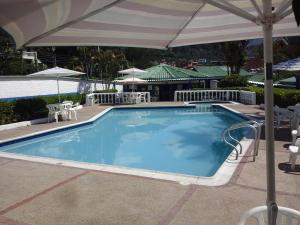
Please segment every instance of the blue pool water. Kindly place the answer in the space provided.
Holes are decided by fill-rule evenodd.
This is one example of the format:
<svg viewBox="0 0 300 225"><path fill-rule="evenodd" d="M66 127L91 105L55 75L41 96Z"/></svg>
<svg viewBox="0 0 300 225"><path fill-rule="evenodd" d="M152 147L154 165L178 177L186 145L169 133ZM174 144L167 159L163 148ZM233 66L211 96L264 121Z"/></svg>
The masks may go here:
<svg viewBox="0 0 300 225"><path fill-rule="evenodd" d="M199 108L186 107L166 108L115 109L114 109L105 114L92 124L54 133L7 145L2 146L0 150L12 153L17 153L27 155L47 157L85 162L105 164L135 168L200 176L212 176L222 164L232 150L231 148L222 141L222 133L226 128L235 123L245 121L245 119L219 106L203 105ZM243 133L236 133L238 138L242 137Z"/></svg>

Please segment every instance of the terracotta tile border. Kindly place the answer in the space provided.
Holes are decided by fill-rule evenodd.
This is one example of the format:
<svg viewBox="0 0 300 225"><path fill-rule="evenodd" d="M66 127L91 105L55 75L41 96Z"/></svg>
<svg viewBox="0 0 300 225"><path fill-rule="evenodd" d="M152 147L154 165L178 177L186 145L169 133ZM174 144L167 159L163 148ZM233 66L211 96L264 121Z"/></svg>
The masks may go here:
<svg viewBox="0 0 300 225"><path fill-rule="evenodd" d="M225 185L224 186L228 185L229 186L236 183L239 178L246 163L256 163L252 161L247 161L248 157L253 157L253 154L250 154L251 152L253 153L253 147L254 143L252 141L252 143L249 147L245 153L243 157L239 163L232 176L229 182Z"/></svg>
<svg viewBox="0 0 300 225"><path fill-rule="evenodd" d="M8 212L17 208L29 202L30 202L38 197L46 194L51 191L68 183L82 176L83 176L90 172L89 171L85 171L81 173L67 179L52 186L40 192L22 200L0 211L0 216L7 213Z"/></svg>
<svg viewBox="0 0 300 225"><path fill-rule="evenodd" d="M266 189L257 187L249 186L250 185L238 184L237 183L233 185L235 185L243 188L259 191L264 192L268 191ZM295 197L300 198L300 194L292 193L281 191L276 191L276 194L284 196L291 196Z"/></svg>
<svg viewBox="0 0 300 225"><path fill-rule="evenodd" d="M0 223L2 223L8 225L29 225L29 224L17 221L7 217L1 216L0 217Z"/></svg>
<svg viewBox="0 0 300 225"><path fill-rule="evenodd" d="M197 189L197 185L190 185L189 188L182 197L178 200L177 201L174 206L170 208L169 212L162 218L158 224L159 225L169 225L175 217L178 214L185 204L192 196Z"/></svg>

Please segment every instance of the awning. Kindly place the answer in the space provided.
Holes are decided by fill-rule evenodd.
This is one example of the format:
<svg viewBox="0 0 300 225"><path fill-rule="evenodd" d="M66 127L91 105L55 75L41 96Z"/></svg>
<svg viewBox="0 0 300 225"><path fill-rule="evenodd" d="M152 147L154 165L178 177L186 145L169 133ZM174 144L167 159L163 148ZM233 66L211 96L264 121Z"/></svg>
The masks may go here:
<svg viewBox="0 0 300 225"><path fill-rule="evenodd" d="M151 48L163 48L187 45L256 38L263 37L260 24L262 19L262 0L150 0L106 0L100 1L84 0L61 1L47 0L29 0L25 2L21 0L1 0L0 5L0 26L12 35L18 47L25 45L30 46L86 46L90 45L97 46L127 46ZM296 28L294 18L287 6L291 5L291 1L273 0L273 5L276 9L276 20L284 19L274 25L274 36L281 36L300 35L300 30Z"/></svg>

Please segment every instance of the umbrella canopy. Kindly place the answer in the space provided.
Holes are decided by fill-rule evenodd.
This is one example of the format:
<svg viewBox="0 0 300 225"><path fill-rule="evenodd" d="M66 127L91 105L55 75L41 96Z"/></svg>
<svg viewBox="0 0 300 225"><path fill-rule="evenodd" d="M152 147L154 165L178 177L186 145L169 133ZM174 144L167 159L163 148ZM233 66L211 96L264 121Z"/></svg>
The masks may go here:
<svg viewBox="0 0 300 225"><path fill-rule="evenodd" d="M27 75L29 77L55 77L57 81L57 87L59 99L59 104L60 102L60 93L59 82L59 78L62 77L73 76L86 74L84 73L67 69L58 67L53 67L55 68L48 69L34 73Z"/></svg>
<svg viewBox="0 0 300 225"><path fill-rule="evenodd" d="M86 73L84 73L67 69L58 67L53 67L55 68L48 69L34 73L28 75L26 76L35 77L62 77L71 76L82 75Z"/></svg>
<svg viewBox="0 0 300 225"><path fill-rule="evenodd" d="M273 102L273 91L272 68L273 59L272 42L272 36L291 36L300 35L300 29L297 29L293 13L292 3L300 0L189 0L155 0L151 1L141 0L72 1L65 1L31 0L26 1L26 8L23 0L1 0L0 5L0 26L10 33L16 42L17 47L28 46L74 46L85 45L124 46L154 48L165 48L179 46L256 38L264 36L265 89L266 129L267 198L269 225L275 225L276 221L275 172L274 147ZM299 15L297 10L294 14Z"/></svg>
<svg viewBox="0 0 300 225"><path fill-rule="evenodd" d="M27 0L25 9L22 0L1 0L0 5L0 26L12 35L18 48L24 45L31 46L77 46L81 45L108 46L124 46L154 48L163 48L204 43L209 43L233 40L238 40L263 37L260 26L263 19L262 0L155 0L151 1L139 0L72 1L68 1L67 5L65 1L33 0ZM274 16L274 36L299 35L300 31L295 28L295 20L291 14L290 6L291 0L273 0L271 5L275 7ZM23 10L15 10L21 6Z"/></svg>
<svg viewBox="0 0 300 225"><path fill-rule="evenodd" d="M118 83L123 84L132 83L130 84L139 83L144 83L148 82L142 79L133 77L130 77L125 79L119 80L113 80Z"/></svg>
<svg viewBox="0 0 300 225"><path fill-rule="evenodd" d="M135 74L144 73L148 72L146 71L135 68L128 68L130 69L127 69L123 70L117 72L123 74L128 74L132 75L132 77L124 79L120 82L117 83L131 83L133 87L132 88L132 93L134 90L134 84L137 83L144 83L145 81L141 79L137 78L135 78Z"/></svg>
<svg viewBox="0 0 300 225"><path fill-rule="evenodd" d="M128 68L130 69L126 69L124 70L118 71L118 73L125 74L132 74L143 73L148 72L140 69L134 68Z"/></svg>
<svg viewBox="0 0 300 225"><path fill-rule="evenodd" d="M282 62L273 66L273 70L277 70L294 71L300 71L300 57L290 60L288 60L284 62Z"/></svg>

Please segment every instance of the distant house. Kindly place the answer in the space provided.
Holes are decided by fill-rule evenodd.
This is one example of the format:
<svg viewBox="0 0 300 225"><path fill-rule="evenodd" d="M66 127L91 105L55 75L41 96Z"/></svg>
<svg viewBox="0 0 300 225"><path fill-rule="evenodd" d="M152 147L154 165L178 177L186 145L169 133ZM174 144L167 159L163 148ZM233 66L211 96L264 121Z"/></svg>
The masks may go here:
<svg viewBox="0 0 300 225"><path fill-rule="evenodd" d="M258 72L262 71L264 67L264 63L262 59L257 58L253 57L251 57L247 59L244 65L244 68L249 71L253 71Z"/></svg>

